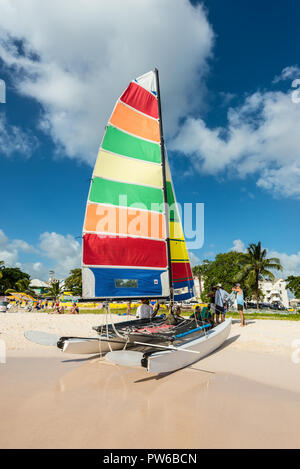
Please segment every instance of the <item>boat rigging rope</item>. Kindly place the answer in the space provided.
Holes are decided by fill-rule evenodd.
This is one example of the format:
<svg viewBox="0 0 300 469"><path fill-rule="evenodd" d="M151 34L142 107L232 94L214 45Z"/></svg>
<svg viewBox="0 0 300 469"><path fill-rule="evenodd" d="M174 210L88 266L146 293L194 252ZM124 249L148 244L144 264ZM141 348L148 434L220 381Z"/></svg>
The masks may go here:
<svg viewBox="0 0 300 469"><path fill-rule="evenodd" d="M99 347L99 350L100 358L102 358L102 349L101 342L101 338L103 331L103 322L101 322L100 331Z"/></svg>
<svg viewBox="0 0 300 469"><path fill-rule="evenodd" d="M105 304L105 308L106 314L105 312L106 320L106 335L109 348L112 353L112 348L109 340L108 339L108 316L109 304L107 301Z"/></svg>
<svg viewBox="0 0 300 469"><path fill-rule="evenodd" d="M117 330L114 323L114 320L113 320L110 308L110 304L108 307L108 309L109 311L111 324L113 329L115 333L118 337L123 339L124 338L123 335L120 334Z"/></svg>

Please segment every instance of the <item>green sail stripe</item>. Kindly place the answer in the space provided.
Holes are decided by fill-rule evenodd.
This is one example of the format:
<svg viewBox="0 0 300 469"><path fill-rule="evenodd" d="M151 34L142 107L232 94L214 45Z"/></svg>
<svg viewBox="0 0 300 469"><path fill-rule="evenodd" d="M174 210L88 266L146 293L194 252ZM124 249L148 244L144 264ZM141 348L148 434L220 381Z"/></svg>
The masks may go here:
<svg viewBox="0 0 300 469"><path fill-rule="evenodd" d="M161 163L161 152L159 144L149 142L137 137L132 136L110 125L108 125L102 144L102 148L108 151L121 155L138 159L157 163Z"/></svg>
<svg viewBox="0 0 300 469"><path fill-rule="evenodd" d="M128 206L136 208L143 208L146 210L151 210L163 213L163 194L162 190L154 188L137 185L118 182L96 177L95 177L92 182L89 199L89 201L97 203L104 203L119 206Z"/></svg>
<svg viewBox="0 0 300 469"><path fill-rule="evenodd" d="M170 181L167 181L166 185L167 191L167 198L168 204L171 210L170 211L170 221L172 221L179 222L180 220L178 212L177 205L175 201L172 184Z"/></svg>

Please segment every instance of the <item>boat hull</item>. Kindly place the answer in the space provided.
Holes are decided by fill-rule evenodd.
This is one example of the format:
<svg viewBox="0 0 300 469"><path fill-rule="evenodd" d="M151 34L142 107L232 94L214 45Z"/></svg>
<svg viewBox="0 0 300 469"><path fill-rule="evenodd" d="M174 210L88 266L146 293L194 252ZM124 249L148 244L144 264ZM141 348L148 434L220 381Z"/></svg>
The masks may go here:
<svg viewBox="0 0 300 469"><path fill-rule="evenodd" d="M205 335L187 342L180 346L180 350L173 350L161 351L153 353L144 359L143 365L147 367L147 371L157 373L171 372L183 368L192 364L211 353L220 347L228 337L231 327L231 318L230 318L214 328L208 331ZM197 354L189 352L187 350L197 351Z"/></svg>
<svg viewBox="0 0 300 469"><path fill-rule="evenodd" d="M112 350L120 350L125 346L125 341L120 340L116 341L97 338L71 338L64 341L64 344L62 350L64 353L77 354L104 354Z"/></svg>

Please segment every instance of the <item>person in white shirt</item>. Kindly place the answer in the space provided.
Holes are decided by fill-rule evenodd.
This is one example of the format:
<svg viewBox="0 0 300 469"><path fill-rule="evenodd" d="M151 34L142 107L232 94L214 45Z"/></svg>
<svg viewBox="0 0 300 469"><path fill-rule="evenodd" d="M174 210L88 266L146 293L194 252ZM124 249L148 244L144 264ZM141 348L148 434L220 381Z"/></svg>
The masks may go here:
<svg viewBox="0 0 300 469"><path fill-rule="evenodd" d="M221 321L225 321L225 305L226 301L229 296L229 294L223 289L221 284L216 285L215 300L215 305L216 323L219 324L219 317L221 313Z"/></svg>
<svg viewBox="0 0 300 469"><path fill-rule="evenodd" d="M154 313L152 306L149 304L149 300L147 299L143 299L142 301L142 305L138 306L136 313L136 318L139 319L150 319Z"/></svg>

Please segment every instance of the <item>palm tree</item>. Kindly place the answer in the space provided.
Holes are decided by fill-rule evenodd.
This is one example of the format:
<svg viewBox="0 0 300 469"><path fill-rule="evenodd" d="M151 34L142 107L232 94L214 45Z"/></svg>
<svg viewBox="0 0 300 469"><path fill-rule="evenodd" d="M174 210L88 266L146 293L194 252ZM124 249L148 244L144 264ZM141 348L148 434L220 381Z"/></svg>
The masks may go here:
<svg viewBox="0 0 300 469"><path fill-rule="evenodd" d="M204 260L202 264L203 265L197 265L193 267L192 266L192 270L193 276L197 278L199 282L200 295L200 299L201 297L203 292L202 288L202 284L203 276L205 273L210 262L211 261L205 260Z"/></svg>
<svg viewBox="0 0 300 469"><path fill-rule="evenodd" d="M15 288L11 289L7 289L5 292L6 294L11 293L15 293L22 292L32 296L36 296L36 293L30 288L30 284L31 280L26 278L21 278L15 282Z"/></svg>
<svg viewBox="0 0 300 469"><path fill-rule="evenodd" d="M46 297L50 297L57 298L63 293L64 289L64 288L60 286L60 282L58 281L53 281L50 286L48 290L49 291L42 296Z"/></svg>
<svg viewBox="0 0 300 469"><path fill-rule="evenodd" d="M254 291L257 307L258 310L259 295L260 293L259 286L259 281L265 278L270 279L274 279L275 277L273 273L268 269L273 269L278 271L282 270L282 266L278 258L267 258L267 250L261 248L261 242L256 243L258 244L252 243L247 247L247 254L245 258L244 264L240 273L236 277L236 281L240 281L245 280L248 285L252 285Z"/></svg>

